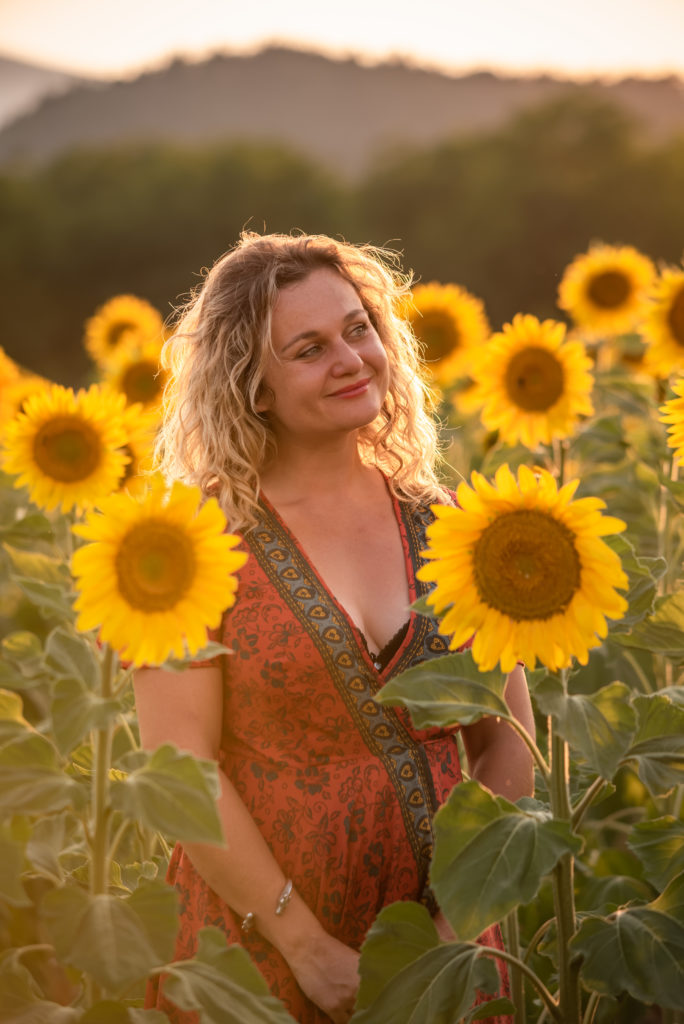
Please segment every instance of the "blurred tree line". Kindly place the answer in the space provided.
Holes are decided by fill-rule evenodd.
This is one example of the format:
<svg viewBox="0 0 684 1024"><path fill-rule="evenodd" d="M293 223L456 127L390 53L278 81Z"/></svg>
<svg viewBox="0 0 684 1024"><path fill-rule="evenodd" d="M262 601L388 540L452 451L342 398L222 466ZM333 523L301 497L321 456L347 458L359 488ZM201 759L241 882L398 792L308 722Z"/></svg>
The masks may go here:
<svg viewBox="0 0 684 1024"><path fill-rule="evenodd" d="M134 145L108 150L74 152L38 169L0 176L0 278L3 297L0 344L24 366L68 384L85 383L90 369L81 344L83 322L101 303L116 293L131 292L149 300L165 314L200 278L201 270L229 248L245 226L254 230L322 232L401 249L404 264L423 280L456 281L484 299L494 328L518 311L560 316L555 306L556 287L566 263L594 240L634 245L656 260L678 263L684 246L684 137L646 146L638 130L616 107L582 97L571 96L527 112L498 133L452 140L429 149L392 151L359 182L348 184L306 158L277 147L235 144L197 148Z"/></svg>

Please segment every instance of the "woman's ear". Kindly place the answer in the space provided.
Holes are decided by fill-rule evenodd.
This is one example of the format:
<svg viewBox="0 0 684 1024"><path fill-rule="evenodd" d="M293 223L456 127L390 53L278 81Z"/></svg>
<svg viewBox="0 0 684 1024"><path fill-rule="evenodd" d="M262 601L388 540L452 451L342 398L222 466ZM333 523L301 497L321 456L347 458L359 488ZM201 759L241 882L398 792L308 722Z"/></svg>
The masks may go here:
<svg viewBox="0 0 684 1024"><path fill-rule="evenodd" d="M254 404L254 409L257 414L263 414L269 411L272 406L274 398L273 391L264 384L262 384Z"/></svg>

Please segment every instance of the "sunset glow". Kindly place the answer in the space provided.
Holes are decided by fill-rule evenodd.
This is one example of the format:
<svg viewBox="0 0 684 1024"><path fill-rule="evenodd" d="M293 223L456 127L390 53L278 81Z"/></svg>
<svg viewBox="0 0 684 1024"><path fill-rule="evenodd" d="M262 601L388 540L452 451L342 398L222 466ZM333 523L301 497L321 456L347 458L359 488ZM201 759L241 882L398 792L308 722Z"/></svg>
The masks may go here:
<svg viewBox="0 0 684 1024"><path fill-rule="evenodd" d="M273 42L372 61L396 57L458 73L484 67L506 72L548 72L576 77L637 74L652 76L684 73L684 4L679 0L652 0L647 10L642 0L575 0L571 5L553 0L480 0L425 0L418 8L388 0L348 0L343 7L332 9L313 0L300 0L287 5L271 0L248 3L225 0L123 0L93 4L91 0L5 0L0 5L0 49L2 55L97 77L127 76L160 65L177 55L200 59L214 52L249 52Z"/></svg>

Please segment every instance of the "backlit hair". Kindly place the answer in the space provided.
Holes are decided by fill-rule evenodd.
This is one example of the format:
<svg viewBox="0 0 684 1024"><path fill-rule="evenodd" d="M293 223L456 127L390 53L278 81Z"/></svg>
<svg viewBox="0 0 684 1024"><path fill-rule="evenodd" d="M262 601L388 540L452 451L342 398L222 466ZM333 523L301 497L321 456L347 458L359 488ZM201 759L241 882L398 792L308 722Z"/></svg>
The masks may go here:
<svg viewBox="0 0 684 1024"><path fill-rule="evenodd" d="M438 448L435 423L429 413L431 393L421 369L416 340L407 321L398 314L401 298L409 292L410 280L399 271L397 254L368 245L355 246L321 235L261 235L245 231L235 247L218 260L178 314L173 333L164 345L162 364L171 372L164 397L164 417L156 451L165 477L199 485L203 493L216 495L232 530L253 526L260 484L260 470L277 452L267 417L256 411L271 345L271 317L280 289L305 279L314 270L327 267L336 271L355 288L386 350L390 369L389 389L379 417L359 432L359 451L364 462L381 468L393 493L414 503L446 500L434 471Z"/></svg>

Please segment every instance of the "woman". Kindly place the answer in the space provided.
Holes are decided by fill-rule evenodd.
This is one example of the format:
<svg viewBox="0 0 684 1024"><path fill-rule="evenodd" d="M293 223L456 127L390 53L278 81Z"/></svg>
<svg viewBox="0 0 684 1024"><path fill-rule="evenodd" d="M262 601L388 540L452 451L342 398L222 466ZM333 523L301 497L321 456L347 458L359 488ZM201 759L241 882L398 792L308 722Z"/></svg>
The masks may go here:
<svg viewBox="0 0 684 1024"><path fill-rule="evenodd" d="M358 988L358 949L380 908L399 899L421 900L430 907L443 938L454 937L428 890L432 815L461 777L454 730L415 730L405 712L376 704L371 697L389 678L411 665L448 650L434 623L410 611L410 605L427 587L416 580L432 503L452 500L434 476L436 442L412 335L396 310L407 285L371 247L353 247L322 236L245 236L216 264L185 311L167 348L172 376L162 441L165 470L217 495L232 529L241 531L249 557L241 573L237 599L216 636L234 652L216 663L197 664L181 677L149 668L136 673L136 696L143 746L152 749L164 741L218 762L222 788L219 807L228 849L195 843L175 849L168 876L182 894L182 920L177 955L192 956L199 927L217 924L248 949L274 992L301 1024L348 1021ZM508 726L488 719L461 730L472 776L513 800L532 791L532 764L526 748ZM534 726L522 668L509 676L506 693L510 708L531 732ZM151 1000L180 1022L162 991Z"/></svg>

